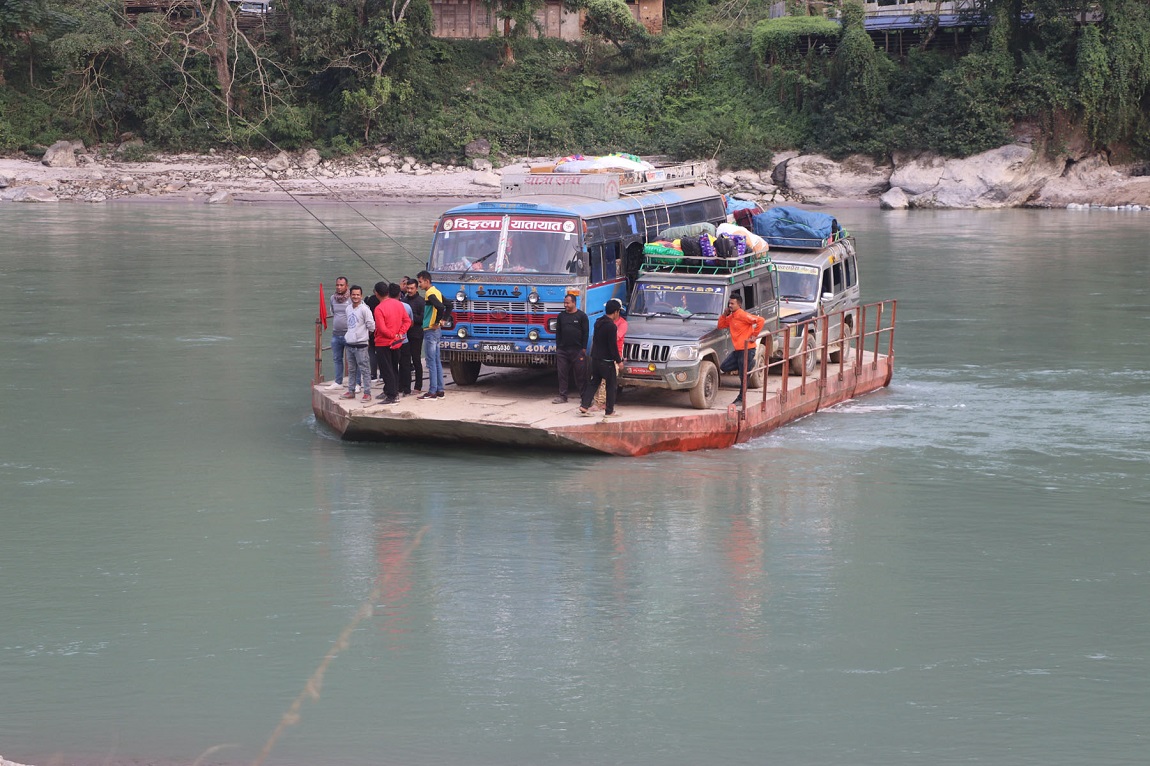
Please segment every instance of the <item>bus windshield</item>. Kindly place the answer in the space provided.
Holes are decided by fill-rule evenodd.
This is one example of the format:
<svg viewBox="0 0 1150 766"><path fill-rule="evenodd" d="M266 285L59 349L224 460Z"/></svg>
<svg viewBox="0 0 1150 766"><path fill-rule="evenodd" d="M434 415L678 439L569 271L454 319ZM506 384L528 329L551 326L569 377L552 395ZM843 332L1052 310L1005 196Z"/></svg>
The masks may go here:
<svg viewBox="0 0 1150 766"><path fill-rule="evenodd" d="M663 315L687 318L695 316L709 318L717 318L725 308L724 290L722 286L640 282L636 286L628 316L654 316Z"/></svg>
<svg viewBox="0 0 1150 766"><path fill-rule="evenodd" d="M819 269L815 267L797 266L786 264L776 264L779 283L779 296L781 300L812 302L817 301L819 282Z"/></svg>
<svg viewBox="0 0 1150 766"><path fill-rule="evenodd" d="M580 246L575 218L509 215L505 216L451 216L442 220L437 228L430 261L431 269L441 271L468 271L492 273L533 273L566 274L574 270Z"/></svg>

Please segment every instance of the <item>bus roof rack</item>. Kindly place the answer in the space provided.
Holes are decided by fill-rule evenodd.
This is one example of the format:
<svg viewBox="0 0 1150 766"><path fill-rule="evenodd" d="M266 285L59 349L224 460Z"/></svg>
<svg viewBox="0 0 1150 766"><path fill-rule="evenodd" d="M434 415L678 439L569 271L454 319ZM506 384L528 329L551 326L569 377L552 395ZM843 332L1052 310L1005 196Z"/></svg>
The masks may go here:
<svg viewBox="0 0 1150 766"><path fill-rule="evenodd" d="M553 166L534 169L528 174L510 174L502 178L501 194L503 198L533 195L570 195L595 198L606 201L617 199L622 195L633 194L673 187L700 184L706 179L707 162L693 162L644 170L628 171L620 170L556 173Z"/></svg>
<svg viewBox="0 0 1150 766"><path fill-rule="evenodd" d="M664 255L646 255L640 267L641 273L677 274L682 275L732 275L763 266L772 267L773 263L769 253L750 253L734 258L709 258L687 257L678 258Z"/></svg>

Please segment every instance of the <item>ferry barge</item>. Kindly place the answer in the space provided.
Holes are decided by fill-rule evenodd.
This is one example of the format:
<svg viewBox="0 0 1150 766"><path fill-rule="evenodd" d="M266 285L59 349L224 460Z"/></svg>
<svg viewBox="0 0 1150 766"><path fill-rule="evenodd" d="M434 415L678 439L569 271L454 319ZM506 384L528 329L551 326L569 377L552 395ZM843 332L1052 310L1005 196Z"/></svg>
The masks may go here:
<svg viewBox="0 0 1150 766"><path fill-rule="evenodd" d="M549 167L503 179L502 197L446 210L436 225L428 266L434 284L453 305L439 346L451 384L444 399L425 400L409 397L390 405L339 398L342 391L322 386L322 330L317 320L312 400L314 415L348 440L422 441L637 456L657 452L725 448L762 435L790 421L889 385L893 372L894 301L858 306L852 242L831 216L822 215L827 230L808 227L799 211L779 207L759 214L800 228L771 244L741 226L724 233L732 207L721 194L704 183L705 167L697 163L658 169L560 173ZM577 402L555 405L555 326L565 295L575 295L593 325L609 299L632 300L617 416L607 421L579 416ZM856 298L836 311L780 309L778 270L772 260L775 245L821 252L840 274L843 260ZM765 320L746 377L720 376L722 362L733 349L728 332L715 326L727 299L738 297L744 309ZM839 276L824 289L835 292Z"/></svg>
<svg viewBox="0 0 1150 766"><path fill-rule="evenodd" d="M836 362L829 361L826 342L813 349L819 361L810 372L792 374L788 359L770 363L769 368L751 370L748 378L765 372L762 389L745 391L745 408L732 402L746 385L734 375L723 378L711 409L691 409L686 393L640 388L626 388L617 407L618 417L609 420L579 416L576 400L560 405L551 403L556 383L554 371L494 370L467 386L449 385L443 399L420 401L414 396L401 399L399 405L362 404L357 400L340 400L341 389L329 389L321 381L321 335L316 329L316 375L311 393L315 417L335 430L343 439L358 441L408 441L637 456L660 452L727 448L757 438L791 421L888 386L894 373L893 341L897 302L890 300L858 308L860 332ZM832 318L821 317L817 337L825 338ZM784 330L783 348L789 347L790 327Z"/></svg>

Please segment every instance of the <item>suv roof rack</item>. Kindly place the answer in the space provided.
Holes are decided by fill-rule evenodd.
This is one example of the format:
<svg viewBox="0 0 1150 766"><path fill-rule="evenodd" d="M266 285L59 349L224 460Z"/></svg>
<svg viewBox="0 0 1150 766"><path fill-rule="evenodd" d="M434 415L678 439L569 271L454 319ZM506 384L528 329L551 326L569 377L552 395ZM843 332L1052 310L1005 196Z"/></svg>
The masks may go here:
<svg viewBox="0 0 1150 766"><path fill-rule="evenodd" d="M839 229L824 239L808 238L798 238L790 236L775 236L761 235L772 249L802 250L821 250L839 241L849 238L850 234L844 229Z"/></svg>
<svg viewBox="0 0 1150 766"><path fill-rule="evenodd" d="M750 253L734 258L704 258L688 257L678 258L656 255L646 255L644 262L640 266L640 273L650 273L688 275L733 275L759 267L767 266L773 268L773 263L769 253Z"/></svg>
<svg viewBox="0 0 1150 766"><path fill-rule="evenodd" d="M612 170L560 173L553 172L554 166L534 168L528 174L510 174L503 177L500 196L504 198L531 195L570 195L596 198L606 201L617 199L621 196L672 187L693 185L704 182L707 170L707 162L693 162L656 168L649 170Z"/></svg>

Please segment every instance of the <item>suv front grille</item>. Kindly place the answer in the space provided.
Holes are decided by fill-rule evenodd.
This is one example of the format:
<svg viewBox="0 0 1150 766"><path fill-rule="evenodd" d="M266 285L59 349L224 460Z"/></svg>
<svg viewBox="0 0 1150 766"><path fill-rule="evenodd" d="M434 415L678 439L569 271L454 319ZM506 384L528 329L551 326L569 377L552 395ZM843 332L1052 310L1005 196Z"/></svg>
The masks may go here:
<svg viewBox="0 0 1150 766"><path fill-rule="evenodd" d="M628 361L657 362L666 362L669 356L670 346L661 344L635 343L624 343L624 358Z"/></svg>

